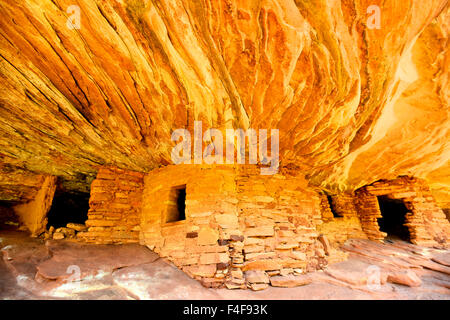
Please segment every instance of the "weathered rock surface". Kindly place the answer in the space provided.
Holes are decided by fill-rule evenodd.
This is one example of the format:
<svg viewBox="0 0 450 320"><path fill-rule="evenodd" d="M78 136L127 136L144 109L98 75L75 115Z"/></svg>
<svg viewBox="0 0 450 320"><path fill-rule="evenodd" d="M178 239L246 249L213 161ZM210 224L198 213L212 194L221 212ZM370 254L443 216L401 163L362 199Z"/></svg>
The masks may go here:
<svg viewBox="0 0 450 320"><path fill-rule="evenodd" d="M450 267L450 253L441 253L443 254L438 254L433 256L432 261L436 262L442 265Z"/></svg>
<svg viewBox="0 0 450 320"><path fill-rule="evenodd" d="M415 263L414 273L421 278L422 284L418 287L412 287L379 281L379 286L356 285L346 281L336 279L322 272L314 272L304 276L271 276L270 281L285 286L304 284L290 288L272 287L265 283L254 283L252 288L257 291L245 290L210 289L206 288L177 268L167 263L145 248L132 245L112 246L72 243L67 240L44 242L40 239L30 238L22 232L9 232L1 231L0 236L3 257L0 261L0 299L197 299L320 299L450 299L450 282L447 274L420 267L423 259L428 260L435 256L441 255L447 251L420 247L397 242L390 244L376 244L370 248L370 241L350 240L348 245L365 244L367 250L352 254L348 261L335 264L331 266L354 273L367 274L366 266L378 267L382 273L389 272L406 273L411 266L391 265L388 257L397 256ZM74 265L75 256L83 257ZM369 257L377 257L380 261L373 261ZM76 266L81 269L78 275ZM259 291L267 286L266 290Z"/></svg>
<svg viewBox="0 0 450 320"><path fill-rule="evenodd" d="M413 272L413 271L409 270L408 271L404 273L398 272L389 274L387 278L387 281L393 283L400 284L412 287L417 287L421 285L422 283L421 279Z"/></svg>
<svg viewBox="0 0 450 320"><path fill-rule="evenodd" d="M93 276L99 273L106 272L111 272L116 269L126 266L132 266L138 264L151 263L160 257L146 248L135 244L130 244L119 246L102 245L96 246L88 246L78 243L54 241L50 240L46 242L47 249L52 253L52 257L37 266L37 276L41 278L62 281L72 276L73 272L70 266L76 266L80 277Z"/></svg>
<svg viewBox="0 0 450 320"><path fill-rule="evenodd" d="M364 263L358 261L355 266L355 261L346 261L329 266L325 271L326 274L338 280L349 283L349 284L358 286L362 286L367 284L369 275L367 271L370 267L370 264Z"/></svg>
<svg viewBox="0 0 450 320"><path fill-rule="evenodd" d="M246 280L251 283L269 283L269 278L265 271L257 271L253 270L255 271L247 271L244 273L245 275Z"/></svg>
<svg viewBox="0 0 450 320"><path fill-rule="evenodd" d="M52 237L55 240L60 240L65 238L65 237L64 233L60 232L55 232Z"/></svg>
<svg viewBox="0 0 450 320"><path fill-rule="evenodd" d="M312 281L311 277L310 277L306 275L286 275L282 276L275 276L270 278L270 282L272 286L277 287L287 287L287 288L305 285L310 284Z"/></svg>
<svg viewBox="0 0 450 320"><path fill-rule="evenodd" d="M0 199L15 201L30 200L37 187L32 172L58 175L71 189L86 189L99 165L107 164L138 171L146 171L171 162L171 132L178 127L192 129L194 120L202 120L204 128L247 127L280 129L280 158L283 166L294 165L304 172L312 183L330 189L350 190L382 178L391 178L408 173L429 180L441 203L449 204L449 150L446 146L450 128L448 78L450 62L448 49L449 11L446 0L385 2L380 8L381 22L379 29L369 29L367 9L372 3L365 1L290 0L257 2L168 0L160 1L79 1L81 29L67 28L69 2L4 0L0 4Z"/></svg>

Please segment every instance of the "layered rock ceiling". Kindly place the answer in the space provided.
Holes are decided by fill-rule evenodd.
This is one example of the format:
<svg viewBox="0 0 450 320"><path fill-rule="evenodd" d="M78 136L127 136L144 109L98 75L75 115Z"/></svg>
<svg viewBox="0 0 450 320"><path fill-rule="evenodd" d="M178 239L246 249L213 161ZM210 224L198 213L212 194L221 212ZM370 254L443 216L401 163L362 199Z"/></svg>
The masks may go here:
<svg viewBox="0 0 450 320"><path fill-rule="evenodd" d="M33 172L57 175L72 189L86 189L100 165L111 165L143 172L171 162L171 132L178 128L193 129L193 120L202 120L204 128L263 128L280 130L280 165L296 167L313 184L329 190L350 191L379 179L408 175L427 179L442 201L449 201L447 197L450 186L450 101L448 39L450 12L447 0L369 0L251 0L110 0L1 0L0 9L0 200L26 200L40 182L31 177ZM367 7L377 4L381 10L380 29L368 28ZM69 5L80 7L81 29L71 29L67 27Z"/></svg>

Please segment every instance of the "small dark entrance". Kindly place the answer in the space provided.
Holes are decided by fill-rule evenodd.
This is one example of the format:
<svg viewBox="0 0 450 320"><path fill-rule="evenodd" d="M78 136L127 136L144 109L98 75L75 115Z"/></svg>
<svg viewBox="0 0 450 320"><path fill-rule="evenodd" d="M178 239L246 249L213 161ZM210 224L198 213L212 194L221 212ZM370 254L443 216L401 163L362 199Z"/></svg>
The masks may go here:
<svg viewBox="0 0 450 320"><path fill-rule="evenodd" d="M328 195L327 194L327 198L329 206L329 207L332 213L334 218L338 218L343 216L339 214L335 211L334 207L333 200L332 196Z"/></svg>
<svg viewBox="0 0 450 320"><path fill-rule="evenodd" d="M18 204L18 203L6 201L0 201L0 230L13 229L17 228L19 226L19 222L18 218L14 212L13 207L13 206Z"/></svg>
<svg viewBox="0 0 450 320"><path fill-rule="evenodd" d="M379 196L378 200L382 217L378 219L378 223L381 231L388 233L388 238L399 239L399 238L406 241L410 241L410 236L408 228L404 225L406 221L406 215L408 211L403 201L398 199L391 199L386 196Z"/></svg>
<svg viewBox="0 0 450 320"><path fill-rule="evenodd" d="M84 224L88 218L89 202L89 193L61 191L57 190L54 197L51 208L47 216L48 220L47 229L51 226L56 227L54 228L65 227L69 223L77 223Z"/></svg>

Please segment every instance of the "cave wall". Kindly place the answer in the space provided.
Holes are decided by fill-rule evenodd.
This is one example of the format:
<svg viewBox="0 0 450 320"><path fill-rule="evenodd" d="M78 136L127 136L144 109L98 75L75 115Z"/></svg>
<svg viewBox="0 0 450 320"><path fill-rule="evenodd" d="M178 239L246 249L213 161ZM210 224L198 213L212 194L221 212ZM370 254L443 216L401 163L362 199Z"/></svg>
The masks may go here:
<svg viewBox="0 0 450 320"><path fill-rule="evenodd" d="M13 209L21 224L30 231L32 236L37 236L46 230L47 222L47 214L49 211L52 204L53 198L56 188L57 177L52 176L44 176L40 188L35 195L33 199L25 203L22 203L14 206Z"/></svg>
<svg viewBox="0 0 450 320"><path fill-rule="evenodd" d="M14 205L14 204L25 203L33 200L42 186L47 175L34 172L8 164L2 162L0 156L0 198L2 201L6 201Z"/></svg>
<svg viewBox="0 0 450 320"><path fill-rule="evenodd" d="M392 179L379 188L393 196L396 183L411 196L401 196L412 212L409 222L414 242L429 245L446 243L449 233L448 224L437 205L450 212L450 170L449 56L448 43L450 8L447 0L368 1L288 0L251 2L238 0L155 0L77 0L81 21L80 29L67 28L69 0L2 0L0 4L0 200L12 202L23 222L36 234L43 229L52 187L42 188L48 176L57 177L75 191L87 191L93 178L87 231L78 235L89 242L106 243L142 242L212 286L225 283L230 287L246 285L245 268L274 268L271 273L320 267L323 261L321 234L328 238L332 249L353 235L378 240L385 238L375 222L379 215L375 185L354 191L381 179ZM280 174L273 177L261 177L250 167L171 166L172 132L182 127L192 132L194 121L202 121L204 128L280 129ZM186 221L162 226L161 222L172 185L187 184ZM368 6L379 6L381 17L380 28L368 27ZM332 194L332 207L342 217L334 217L320 193L322 189ZM425 178L432 192L422 183L395 179L403 175ZM192 245L198 252L182 251ZM203 261L195 267L188 263Z"/></svg>
<svg viewBox="0 0 450 320"><path fill-rule="evenodd" d="M449 203L449 150L445 147L449 138L448 87L449 61L448 40L450 11L447 0L366 1L290 0L249 2L238 0L201 0L127 1L80 0L75 3L80 9L81 29L67 28L71 0L5 0L0 3L0 163L32 177L34 173L54 175L69 181L73 189L84 189L95 175L99 165L109 165L144 172L170 163L171 133L176 128L192 129L194 120L202 121L205 128L276 128L280 130L280 157L284 165L297 164L313 184L337 192L348 192L381 179L393 179L402 174L426 178L441 200ZM16 191L8 188L10 177L0 179L0 199L26 197L25 186ZM370 28L368 6L377 5L380 10L380 28Z"/></svg>

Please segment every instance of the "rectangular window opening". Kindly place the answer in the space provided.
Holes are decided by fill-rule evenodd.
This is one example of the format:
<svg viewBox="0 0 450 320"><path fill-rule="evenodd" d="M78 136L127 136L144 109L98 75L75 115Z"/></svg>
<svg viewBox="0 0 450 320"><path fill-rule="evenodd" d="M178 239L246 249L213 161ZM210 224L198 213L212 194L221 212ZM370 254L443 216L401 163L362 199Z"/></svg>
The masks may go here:
<svg viewBox="0 0 450 320"><path fill-rule="evenodd" d="M181 186L173 187L170 192L169 199L169 204L166 219L166 223L186 220L185 210L186 206L185 204L186 198L186 184Z"/></svg>

